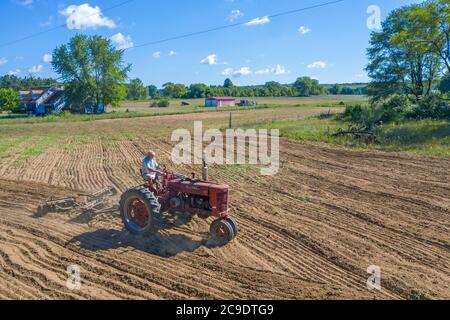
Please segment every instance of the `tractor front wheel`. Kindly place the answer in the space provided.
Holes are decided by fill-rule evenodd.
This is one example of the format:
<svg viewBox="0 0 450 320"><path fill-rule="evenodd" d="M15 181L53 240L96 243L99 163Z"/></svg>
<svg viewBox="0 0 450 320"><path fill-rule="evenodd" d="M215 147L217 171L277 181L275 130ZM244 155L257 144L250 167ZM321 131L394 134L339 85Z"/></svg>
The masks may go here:
<svg viewBox="0 0 450 320"><path fill-rule="evenodd" d="M237 236L239 229L237 222L234 218L230 217L229 216L226 220L232 227L233 228L234 236L235 237Z"/></svg>
<svg viewBox="0 0 450 320"><path fill-rule="evenodd" d="M221 245L225 245L226 244L234 239L235 235L233 228L233 227L229 221L222 219L217 219L211 224L210 229L210 233L213 241L216 242Z"/></svg>
<svg viewBox="0 0 450 320"><path fill-rule="evenodd" d="M142 186L130 189L123 194L122 194L120 202L120 211L123 222L127 230L136 235L147 235L152 229L154 217L156 215L160 212L160 205L156 197L148 188Z"/></svg>

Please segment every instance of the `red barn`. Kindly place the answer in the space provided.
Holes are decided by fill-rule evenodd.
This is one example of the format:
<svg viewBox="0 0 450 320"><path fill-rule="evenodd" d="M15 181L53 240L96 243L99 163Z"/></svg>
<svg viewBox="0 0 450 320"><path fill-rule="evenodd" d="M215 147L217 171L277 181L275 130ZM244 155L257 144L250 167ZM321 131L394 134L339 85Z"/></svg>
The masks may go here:
<svg viewBox="0 0 450 320"><path fill-rule="evenodd" d="M215 107L230 106L234 106L236 105L235 98L233 97L228 97L224 96L222 97L210 97L205 99L205 107Z"/></svg>

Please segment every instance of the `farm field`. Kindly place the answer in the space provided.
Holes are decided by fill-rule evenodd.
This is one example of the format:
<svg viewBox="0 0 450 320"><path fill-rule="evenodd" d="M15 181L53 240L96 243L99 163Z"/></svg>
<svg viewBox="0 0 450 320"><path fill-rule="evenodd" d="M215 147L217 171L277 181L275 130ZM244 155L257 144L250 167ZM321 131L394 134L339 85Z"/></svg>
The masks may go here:
<svg viewBox="0 0 450 320"><path fill-rule="evenodd" d="M110 185L120 192L141 182L139 167L144 153L150 147L156 150L159 161L179 172L199 172L200 167L171 165L171 131L180 128L192 129L194 120L202 120L204 128L225 128L228 124L228 111L77 122L35 123L0 123L0 299L245 299L450 299L450 159L389 152L350 150L322 143L280 138L280 172L274 177L260 176L257 166L211 166L210 174L212 179L229 183L231 190L231 207L241 229L238 237L225 247L214 247L208 240L209 221L197 218L163 216L158 222L159 231L148 238L134 237L123 229L118 213L73 219L68 214L52 213L39 218L35 213L39 203L52 196L77 196ZM306 119L326 111L339 112L342 107L289 106L233 111L233 126L245 126L256 121L269 121ZM67 266L73 264L81 266L82 290L72 292L66 288ZM372 265L381 266L382 290L369 291L366 286L367 268Z"/></svg>
<svg viewBox="0 0 450 320"><path fill-rule="evenodd" d="M12 114L0 113L0 123L9 124L27 124L57 122L80 122L104 119L119 119L167 115L173 115L194 113L217 112L230 112L242 110L257 109L269 109L283 107L299 107L303 106L328 108L329 107L340 107L356 103L362 103L367 101L367 97L363 96L337 95L325 95L303 98L304 97L293 98L286 97L270 98L257 98L258 106L244 107L239 106L215 108L204 108L204 99L171 99L168 107L161 108L157 107L150 107L154 100L136 101L123 101L121 108L108 107L106 113L100 115L76 114L65 113L57 115L52 115L45 117L29 117L23 114ZM183 107L181 102L187 102L189 105ZM238 100L250 98L235 98Z"/></svg>
<svg viewBox="0 0 450 320"><path fill-rule="evenodd" d="M314 105L334 103L338 104L339 102L350 103L362 102L367 101L367 97L359 95L317 95L319 96L305 97L262 97L252 98L246 97L236 98L236 101L245 100L256 101L260 105ZM147 101L126 101L122 103L122 111L128 109L129 111L152 112L164 112L164 110L172 110L180 112L192 109L198 107L203 107L205 103L205 99L171 99L169 108L149 108L151 102ZM181 102L187 102L190 106L181 106Z"/></svg>

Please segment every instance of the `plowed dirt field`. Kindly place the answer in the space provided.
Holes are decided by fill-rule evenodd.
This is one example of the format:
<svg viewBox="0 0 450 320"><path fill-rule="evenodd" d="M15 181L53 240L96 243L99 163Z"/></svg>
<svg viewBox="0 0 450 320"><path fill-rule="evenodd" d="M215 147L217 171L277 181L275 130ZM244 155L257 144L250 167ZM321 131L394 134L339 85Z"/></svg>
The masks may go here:
<svg viewBox="0 0 450 320"><path fill-rule="evenodd" d="M204 114L85 122L26 125L16 132L31 137L10 146L6 155L0 158L0 299L244 299L381 299L450 298L450 159L418 156L409 154L349 150L319 143L280 139L280 173L273 177L260 176L258 168L246 166L211 166L211 178L231 185L231 208L240 226L239 236L225 247L214 247L208 240L209 220L184 216L164 216L157 222L159 231L146 238L133 236L123 229L118 212L89 217L74 217L63 213L52 213L39 217L35 213L40 202L52 196L75 196L107 186L113 186L120 192L140 183L139 164L145 151L150 147L155 149L161 162L179 172L200 171L196 166L172 166L170 160L171 147L170 134L173 129L192 126L192 120L203 120L206 127L227 125L228 113ZM308 117L321 111L313 108L303 108L287 113L271 110L234 113L237 121ZM81 268L81 290L70 290L66 287L67 267L75 264ZM372 265L381 267L381 290L367 290L367 268ZM49 136L56 136L55 141L42 146L37 155L23 157L23 151Z"/></svg>

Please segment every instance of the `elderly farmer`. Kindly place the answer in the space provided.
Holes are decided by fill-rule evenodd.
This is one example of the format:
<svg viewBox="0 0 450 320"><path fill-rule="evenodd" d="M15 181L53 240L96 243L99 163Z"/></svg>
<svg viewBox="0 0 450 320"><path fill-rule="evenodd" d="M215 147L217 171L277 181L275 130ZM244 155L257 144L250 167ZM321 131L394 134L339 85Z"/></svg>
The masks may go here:
<svg viewBox="0 0 450 320"><path fill-rule="evenodd" d="M144 179L145 180L149 181L156 182L158 175L163 175L164 173L160 170L158 170L159 166L159 165L156 160L156 155L154 151L153 150L149 150L145 157L143 159L141 169L141 174Z"/></svg>

